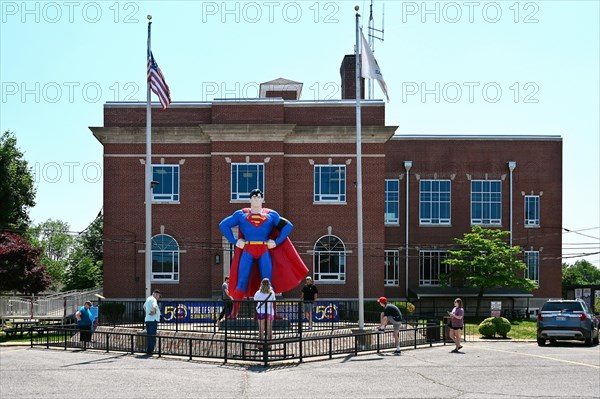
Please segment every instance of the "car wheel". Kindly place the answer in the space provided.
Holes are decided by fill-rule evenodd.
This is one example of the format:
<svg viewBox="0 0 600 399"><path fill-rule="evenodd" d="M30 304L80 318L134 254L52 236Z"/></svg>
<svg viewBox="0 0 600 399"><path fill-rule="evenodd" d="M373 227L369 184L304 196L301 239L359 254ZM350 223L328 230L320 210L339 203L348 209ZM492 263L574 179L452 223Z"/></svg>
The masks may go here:
<svg viewBox="0 0 600 399"><path fill-rule="evenodd" d="M537 342L539 346L544 346L546 342L546 340L541 338L537 338Z"/></svg>
<svg viewBox="0 0 600 399"><path fill-rule="evenodd" d="M597 331L596 337L593 340L593 344L596 345L598 345L600 342L600 329L598 330Z"/></svg>
<svg viewBox="0 0 600 399"><path fill-rule="evenodd" d="M587 338L586 337L584 342L586 346L592 346L592 338L590 334L590 337Z"/></svg>

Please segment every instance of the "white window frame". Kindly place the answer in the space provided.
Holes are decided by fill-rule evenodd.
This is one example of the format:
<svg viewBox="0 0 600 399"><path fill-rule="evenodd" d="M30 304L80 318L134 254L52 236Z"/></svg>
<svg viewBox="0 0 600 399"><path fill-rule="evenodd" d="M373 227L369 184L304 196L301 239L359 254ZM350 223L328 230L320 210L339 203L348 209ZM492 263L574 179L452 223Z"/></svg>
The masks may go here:
<svg viewBox="0 0 600 399"><path fill-rule="evenodd" d="M321 165L314 165L314 203L346 203L346 182L347 178L346 169L346 165L331 164L323 164ZM333 174L328 171L337 168L339 170L343 170L343 178L338 179L337 191L336 193L326 192L322 192L321 182L325 176L329 182L333 181L326 173Z"/></svg>
<svg viewBox="0 0 600 399"><path fill-rule="evenodd" d="M316 242L313 249L313 275L315 282L338 283L345 283L347 254L344 243L339 237L332 235L326 235L319 238ZM329 264L332 257L337 257L339 269L335 273L330 270L326 271L322 271L321 264ZM338 240L330 250L319 250L318 248L323 240Z"/></svg>
<svg viewBox="0 0 600 399"><path fill-rule="evenodd" d="M524 205L525 227L540 227L540 202L541 200L539 195L525 195ZM528 210L530 203L534 208L534 212L535 214L533 218L530 217Z"/></svg>
<svg viewBox="0 0 600 399"><path fill-rule="evenodd" d="M180 175L180 165L176 164L152 164L152 177L153 181L157 181L159 184L152 188L152 202L159 203L171 203L180 201L180 184L181 180ZM154 173L157 168L167 169L168 168L172 169L171 176L177 176L176 179L172 177L171 182L170 193L158 193L155 191L166 189L165 183Z"/></svg>
<svg viewBox="0 0 600 399"><path fill-rule="evenodd" d="M535 281L539 288L540 266L540 251L524 251L524 262L527 267L525 270L525 277L531 280Z"/></svg>
<svg viewBox="0 0 600 399"><path fill-rule="evenodd" d="M264 182L265 174L265 163L231 163L231 172L230 177L231 181L230 188L230 197L231 201L242 201L246 202L250 199L249 195L252 190L258 188L263 192L263 196L265 196ZM241 190L239 182L243 179L249 180L250 176L244 176L240 177L240 173L245 173L248 171L239 171L240 166L249 167L256 167L256 171L251 172L256 174L256 178L253 182L248 181L246 185L247 191Z"/></svg>
<svg viewBox="0 0 600 399"><path fill-rule="evenodd" d="M471 180L471 205L470 212L472 225L481 225L500 226L501 224L502 210L502 180ZM499 218L493 218L491 215L493 206L499 206ZM474 207L475 203L481 204L481 214L477 215L474 215ZM475 183L482 183L482 188L481 192L476 193L473 191ZM491 187L495 182L499 187L499 192L493 191L492 192ZM489 217L484 217L485 209L486 207L489 214ZM476 201L474 197L478 194L481 198ZM499 198L492 198L497 196Z"/></svg>
<svg viewBox="0 0 600 399"><path fill-rule="evenodd" d="M152 252L151 257L152 261L151 272L151 280L154 282L179 282L180 272L180 250L178 242L172 236L165 234L159 234L152 237ZM165 256L171 258L171 271L154 271L154 257L156 253L161 253ZM155 248L159 245L154 240L159 237L167 237L172 240L169 244L174 243L177 248L176 250L172 248Z"/></svg>
<svg viewBox="0 0 600 399"><path fill-rule="evenodd" d="M428 179L422 179L419 183L420 192L419 199L419 216L421 225L451 225L451 180L445 179L440 180ZM427 218L422 217L422 211L425 207L429 208L430 214L431 216L433 208L437 208L438 217L436 218L431 217ZM446 203L448 204L448 217L441 217L441 206ZM442 182L448 182L448 191L442 191L440 187ZM423 183L430 183L431 189L426 192L423 189ZM442 200L441 197L447 195L449 200ZM428 194L428 200L424 201L423 197ZM437 184L437 190L432 189L436 182Z"/></svg>
<svg viewBox="0 0 600 399"><path fill-rule="evenodd" d="M449 272L449 266L441 261L444 260L448 257L448 251L444 250L419 250L419 286L441 286L441 276ZM425 278L425 269L428 268L428 278ZM429 259L429 262L425 263L425 259Z"/></svg>
<svg viewBox="0 0 600 399"><path fill-rule="evenodd" d="M400 275L399 254L399 250L384 250L384 286L399 286L400 282Z"/></svg>
<svg viewBox="0 0 600 399"><path fill-rule="evenodd" d="M385 193L384 216L384 224L389 225L399 225L399 188L400 186L399 179L385 179ZM396 183L396 189L390 188L391 183Z"/></svg>

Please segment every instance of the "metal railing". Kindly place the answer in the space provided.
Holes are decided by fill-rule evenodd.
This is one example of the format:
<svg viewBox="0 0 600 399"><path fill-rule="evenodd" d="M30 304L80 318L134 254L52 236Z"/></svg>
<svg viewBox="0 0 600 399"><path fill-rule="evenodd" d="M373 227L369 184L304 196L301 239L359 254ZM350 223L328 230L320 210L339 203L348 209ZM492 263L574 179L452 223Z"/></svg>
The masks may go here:
<svg viewBox="0 0 600 399"><path fill-rule="evenodd" d="M167 331L160 331L156 337L155 353L159 356L172 356L193 359L218 359L224 362L235 361L268 364L275 362L288 361L303 361L309 358L331 358L338 355L357 355L364 352L379 352L396 347L391 328L380 334L373 329L358 331L345 328L341 330L301 332L295 335L278 335L269 340L263 339L255 332L251 334L233 335L226 330L217 334L191 333ZM75 348L101 350L107 352L121 352L135 354L144 354L146 350L146 341L148 337L144 332L128 330L120 327L109 327L103 326L96 329L89 344L80 342L79 332L75 329L64 327L41 327L36 330L37 334L31 329L31 347L59 348L67 350ZM445 344L440 323L433 325L405 323L400 332L400 347L405 348L415 348L437 344Z"/></svg>
<svg viewBox="0 0 600 399"><path fill-rule="evenodd" d="M54 294L47 296L33 296L29 297L17 296L6 296L0 297L0 317L5 318L13 318L17 317L30 318L63 318L74 314L83 304L87 300L95 299L94 294L100 294L103 288L95 288L95 289L79 291L72 291Z"/></svg>

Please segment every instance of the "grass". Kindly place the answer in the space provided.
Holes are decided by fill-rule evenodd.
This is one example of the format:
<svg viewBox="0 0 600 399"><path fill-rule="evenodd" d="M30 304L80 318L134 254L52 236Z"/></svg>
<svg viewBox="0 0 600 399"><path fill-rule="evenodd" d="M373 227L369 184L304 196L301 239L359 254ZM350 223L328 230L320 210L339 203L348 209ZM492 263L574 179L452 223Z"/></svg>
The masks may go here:
<svg viewBox="0 0 600 399"><path fill-rule="evenodd" d="M511 329L507 335L507 339L522 340L536 340L536 320L509 320L511 324ZM479 323L485 318L474 319L476 318L466 318L466 329L467 335L474 335L480 337L482 337L478 330ZM496 339L503 339L499 337Z"/></svg>

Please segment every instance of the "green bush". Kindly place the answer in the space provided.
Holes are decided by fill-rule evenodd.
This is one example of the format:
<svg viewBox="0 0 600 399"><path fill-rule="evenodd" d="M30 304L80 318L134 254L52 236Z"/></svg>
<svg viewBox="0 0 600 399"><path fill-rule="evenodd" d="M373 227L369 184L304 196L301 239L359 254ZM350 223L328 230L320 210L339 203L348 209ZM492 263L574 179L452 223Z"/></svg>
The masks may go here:
<svg viewBox="0 0 600 399"><path fill-rule="evenodd" d="M508 337L507 336L507 333L511 330L511 326L510 321L503 317L496 317L494 320L494 326L495 324L497 334L498 334L504 338Z"/></svg>
<svg viewBox="0 0 600 399"><path fill-rule="evenodd" d="M506 339L507 334L511 329L511 324L506 318L502 317L490 317L483 320L480 324L478 330L484 337L491 338L497 334Z"/></svg>
<svg viewBox="0 0 600 399"><path fill-rule="evenodd" d="M479 324L478 330L481 335L487 338L491 338L494 337L496 330L494 323L486 319Z"/></svg>

